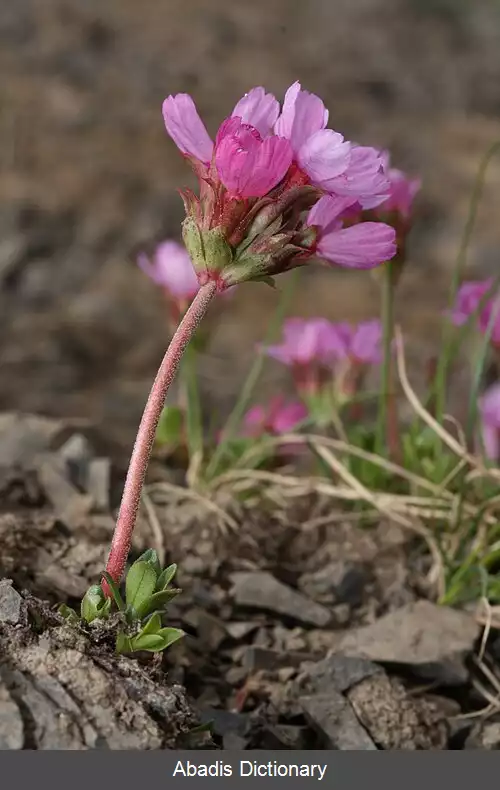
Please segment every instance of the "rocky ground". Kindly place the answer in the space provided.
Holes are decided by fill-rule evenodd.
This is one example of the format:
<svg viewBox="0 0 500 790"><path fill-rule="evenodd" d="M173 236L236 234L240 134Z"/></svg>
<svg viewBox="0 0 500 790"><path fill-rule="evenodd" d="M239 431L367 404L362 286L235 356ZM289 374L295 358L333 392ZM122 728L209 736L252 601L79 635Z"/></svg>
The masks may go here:
<svg viewBox="0 0 500 790"><path fill-rule="evenodd" d="M499 748L497 709L499 645L492 630L485 652L478 652L481 633L473 613L434 607L425 551L411 536L383 523L369 533L313 497L286 511L236 509L226 536L200 506L179 505L166 495L155 505L158 521L143 513L133 551L153 544L179 566L183 593L171 608L171 620L189 633L158 665L115 658L107 645L63 627L53 609L60 600L74 605L103 568L126 463L144 401L167 338L165 304L134 264L137 251L168 235L178 236L182 205L174 190L191 179L163 128L159 107L168 92L191 91L212 131L242 93L260 82L280 95L295 78L326 99L334 126L358 141L391 148L396 164L423 178L408 264L398 295L398 315L407 330L413 382L435 347L437 328L479 161L499 133L500 8L496 0L360 0L356 2L257 0L251 3L108 0L18 0L0 5L0 410L0 556L0 595L0 746L8 748L169 748L182 745L210 748ZM209 317L214 336L201 368L206 410L223 416L233 403L278 296L261 285L244 288ZM379 292L365 275L316 271L304 273L292 309L297 314L356 320L376 314ZM492 162L469 255L470 272L489 273L497 261L500 239L496 211L500 163ZM260 394L287 383L280 370L268 368ZM173 473L157 462L150 478L168 482ZM191 730L212 720L212 737ZM55 420L22 416L34 412Z"/></svg>
<svg viewBox="0 0 500 790"><path fill-rule="evenodd" d="M133 557L153 544L165 562L179 562L177 581L184 591L170 606L167 624L183 628L187 636L159 659L116 658L109 635L91 628L76 630L58 617L57 604L63 602L75 607L88 585L96 581L104 565L113 523L109 500L114 488L110 461L95 454L89 438L73 425L10 413L0 418L0 747L12 749L163 748L254 749L500 749L499 683L499 641L493 628L484 644L477 614L434 605L428 559L423 546L409 533L383 523L368 531L315 497L303 497L288 510L230 508L233 525L225 535L201 504L178 505L171 496L151 497L150 507L141 514L133 548ZM152 476L160 483L172 477L165 465L154 463Z"/></svg>

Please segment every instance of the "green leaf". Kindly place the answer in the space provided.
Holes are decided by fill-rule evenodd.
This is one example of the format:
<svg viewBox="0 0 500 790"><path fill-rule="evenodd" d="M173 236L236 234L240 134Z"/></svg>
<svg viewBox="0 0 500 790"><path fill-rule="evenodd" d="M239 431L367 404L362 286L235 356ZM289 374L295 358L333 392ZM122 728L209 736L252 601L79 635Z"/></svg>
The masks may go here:
<svg viewBox="0 0 500 790"><path fill-rule="evenodd" d="M133 653L132 640L124 632L120 631L117 635L116 643L115 648L116 652L120 654L125 653Z"/></svg>
<svg viewBox="0 0 500 790"><path fill-rule="evenodd" d="M154 612L163 610L170 601L183 591L179 589L175 588L169 588L171 589L164 590L154 594L147 599L135 610L137 615L141 620L148 615Z"/></svg>
<svg viewBox="0 0 500 790"><path fill-rule="evenodd" d="M109 573L103 570L102 575L105 580L110 588L113 599L119 611L125 611L125 604L122 598L118 587L116 583Z"/></svg>
<svg viewBox="0 0 500 790"><path fill-rule="evenodd" d="M70 624L75 625L80 622L80 618L77 614L75 610L65 604L61 604L57 610L60 615Z"/></svg>
<svg viewBox="0 0 500 790"><path fill-rule="evenodd" d="M126 599L127 605L137 612L140 607L149 599L154 592L157 579L156 572L148 562L138 561L131 566L126 578Z"/></svg>
<svg viewBox="0 0 500 790"><path fill-rule="evenodd" d="M168 647L185 636L185 632L180 629L170 627L166 627L161 629L158 633L164 640L164 650Z"/></svg>
<svg viewBox="0 0 500 790"><path fill-rule="evenodd" d="M161 620L160 614L156 612L151 616L147 622L143 627L140 632L138 636L154 634L161 630L162 625Z"/></svg>
<svg viewBox="0 0 500 790"><path fill-rule="evenodd" d="M163 570L160 574L157 581L156 588L157 591L163 591L167 586L173 579L177 571L177 564L173 563Z"/></svg>
<svg viewBox="0 0 500 790"><path fill-rule="evenodd" d="M88 623L90 623L97 619L105 619L109 614L111 606L111 599L106 598L100 585L92 585L87 591L84 596L81 603L81 618Z"/></svg>
<svg viewBox="0 0 500 790"><path fill-rule="evenodd" d="M184 412L180 407L174 406L166 406L162 411L156 433L155 440L159 446L177 446L182 444L184 423Z"/></svg>
<svg viewBox="0 0 500 790"><path fill-rule="evenodd" d="M131 643L132 651L140 651L142 650L152 652L158 652L166 648L164 644L165 640L161 635L149 634L144 635L140 634L139 635L131 639Z"/></svg>
<svg viewBox="0 0 500 790"><path fill-rule="evenodd" d="M155 571L157 576L159 576L162 570L158 555L155 549L147 549L137 560L137 562L146 562L151 565Z"/></svg>

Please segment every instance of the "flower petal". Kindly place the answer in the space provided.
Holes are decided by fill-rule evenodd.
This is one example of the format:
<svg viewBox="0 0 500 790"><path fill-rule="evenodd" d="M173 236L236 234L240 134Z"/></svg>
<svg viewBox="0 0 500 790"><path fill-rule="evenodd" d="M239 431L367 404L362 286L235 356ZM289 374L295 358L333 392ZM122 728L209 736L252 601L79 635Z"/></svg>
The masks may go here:
<svg viewBox="0 0 500 790"><path fill-rule="evenodd" d="M211 159L213 150L213 143L196 109L193 99L187 94L179 94L167 97L163 103L162 112L167 131L181 152L194 157L204 163L209 163Z"/></svg>
<svg viewBox="0 0 500 790"><path fill-rule="evenodd" d="M243 122L251 125L256 128L262 137L268 136L277 120L280 111L279 104L275 97L271 93L266 93L264 87L256 87L244 96L236 105L233 111L232 116L240 117Z"/></svg>
<svg viewBox="0 0 500 790"><path fill-rule="evenodd" d="M344 141L343 135L328 129L323 129L311 135L300 147L297 153L297 161L302 170L304 170L315 185L328 189L329 182L345 173L350 164L351 154L351 143Z"/></svg>
<svg viewBox="0 0 500 790"><path fill-rule="evenodd" d="M325 128L328 121L329 114L320 98L314 94L301 90L301 84L297 81L286 91L281 114L274 127L275 134L286 138L290 140L295 155L301 146L316 132Z"/></svg>
<svg viewBox="0 0 500 790"><path fill-rule="evenodd" d="M333 263L350 268L369 269L391 259L396 253L395 230L382 222L365 222L354 226L321 235L317 248L318 254Z"/></svg>
<svg viewBox="0 0 500 790"><path fill-rule="evenodd" d="M340 196L324 195L309 211L306 224L310 226L315 225L320 227L323 234L327 233L338 228L341 216L345 211L348 208L356 202L354 198L350 197Z"/></svg>
<svg viewBox="0 0 500 790"><path fill-rule="evenodd" d="M390 191L389 179L383 168L383 163L380 153L374 148L362 146L352 146L350 161L345 172L329 179L323 179L322 187L335 195L355 196L364 209L374 208L388 198Z"/></svg>
<svg viewBox="0 0 500 790"><path fill-rule="evenodd" d="M381 362L383 356L381 347L383 332L381 322L377 319L359 323L354 330L350 350L350 354L357 360L365 363L376 364Z"/></svg>

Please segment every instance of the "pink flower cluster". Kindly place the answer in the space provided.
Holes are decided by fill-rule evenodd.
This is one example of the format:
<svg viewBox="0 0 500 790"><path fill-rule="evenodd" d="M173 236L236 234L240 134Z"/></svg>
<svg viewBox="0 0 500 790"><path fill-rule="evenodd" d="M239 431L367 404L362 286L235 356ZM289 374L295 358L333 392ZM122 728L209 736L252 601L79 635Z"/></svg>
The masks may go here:
<svg viewBox="0 0 500 790"><path fill-rule="evenodd" d="M199 289L199 283L189 255L184 246L173 240L167 240L157 246L151 258L142 252L138 257L138 264L145 274L156 284L165 289L172 299L177 302L190 302L194 297Z"/></svg>
<svg viewBox="0 0 500 790"><path fill-rule="evenodd" d="M350 143L339 133L327 127L329 114L320 98L306 91L296 82L288 89L281 110L277 99L260 87L254 88L237 103L230 117L223 121L213 142L200 118L190 96L183 94L168 97L163 104L163 115L167 131L194 168L200 180L200 197L187 190L183 194L189 221L184 223L184 237L201 282L216 279L222 290L236 282L271 275L303 263L315 255L332 263L355 268L371 268L393 257L396 251L394 230L381 222L364 222L353 227L344 227L342 215L354 203L371 210L391 197L391 186L385 168L383 155L373 148ZM217 246L223 264L203 258L214 239L214 229L229 244L230 251ZM229 274L223 272L232 264L240 265Z"/></svg>
<svg viewBox="0 0 500 790"><path fill-rule="evenodd" d="M266 433L273 435L280 435L290 432L307 417L308 411L304 404L296 401L286 402L282 396L276 396L270 400L267 405L256 405L247 412L244 419L243 432L244 436L257 438Z"/></svg>
<svg viewBox="0 0 500 790"><path fill-rule="evenodd" d="M484 392L479 402L480 426L482 441L486 457L490 460L496 463L500 463L500 382L498 382Z"/></svg>
<svg viewBox="0 0 500 790"><path fill-rule="evenodd" d="M456 302L450 316L453 323L458 326L463 325L478 308L482 300L492 288L494 282L491 278L483 281L470 281L463 284L458 291ZM488 329L489 325L492 320L491 341L493 345L500 345L500 307L498 295L493 294L490 298L486 299L484 305L477 315L477 325L481 333L485 333Z"/></svg>

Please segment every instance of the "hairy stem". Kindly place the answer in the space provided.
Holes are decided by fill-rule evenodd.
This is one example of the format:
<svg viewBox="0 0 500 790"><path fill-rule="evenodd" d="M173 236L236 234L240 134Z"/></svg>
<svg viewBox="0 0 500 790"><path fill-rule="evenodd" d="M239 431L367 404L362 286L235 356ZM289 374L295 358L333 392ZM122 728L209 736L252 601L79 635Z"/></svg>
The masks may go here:
<svg viewBox="0 0 500 790"><path fill-rule="evenodd" d="M158 424L169 388L179 367L182 356L189 342L206 312L216 292L216 283L210 282L201 287L178 327L165 354L151 389L142 417L130 461L115 529L107 562L106 570L117 584L121 581L127 560L140 502L141 494ZM108 583L103 582L103 591L109 596Z"/></svg>

